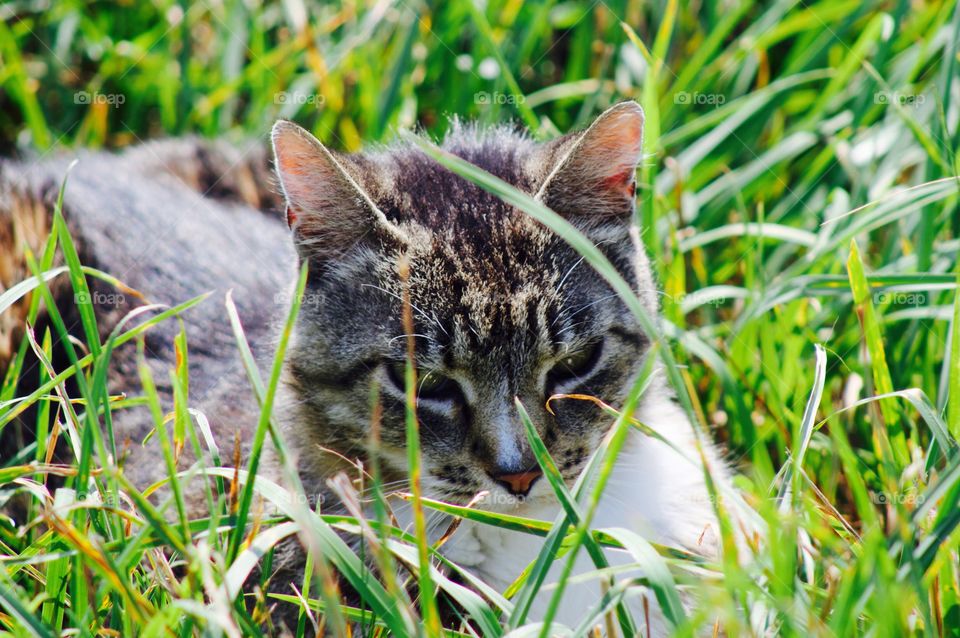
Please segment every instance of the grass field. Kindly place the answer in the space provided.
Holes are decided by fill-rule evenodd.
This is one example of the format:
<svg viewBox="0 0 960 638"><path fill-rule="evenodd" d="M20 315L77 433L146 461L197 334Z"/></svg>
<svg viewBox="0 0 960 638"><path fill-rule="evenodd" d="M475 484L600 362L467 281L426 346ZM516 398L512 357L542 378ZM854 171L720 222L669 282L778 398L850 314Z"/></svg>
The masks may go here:
<svg viewBox="0 0 960 638"><path fill-rule="evenodd" d="M71 146L120 147L155 137L193 133L239 140L265 136L276 118L295 119L332 147L350 150L416 126L438 137L454 115L486 122L517 121L545 139L584 124L614 101L634 97L646 109L646 160L638 179L638 220L662 287L663 335L681 402L728 449L743 492L770 527L767 536L745 555L703 565L660 546L654 558L634 547L652 573L646 583L660 600L675 600L678 591L696 591L697 604L670 615L677 635L960 636L960 338L958 169L960 12L955 2L654 2L391 2L331 4L223 2L88 3L0 3L0 153L28 155ZM173 468L176 445L203 442L203 431L184 391L172 415L161 414L148 378L141 397L109 398L104 375L113 344L92 338L75 352L76 366L44 371L42 391L23 398L14 391L22 366L15 362L0 390L0 429L34 404L42 437L14 457L0 460L0 503L17 492L29 502L26 520L0 519L0 631L12 636L259 635L267 599L244 601L238 586L258 558L298 524L317 538L313 595L300 619L301 634L316 620L332 632L368 635L542 635L522 611L538 587L534 577L481 597L448 581L441 570L419 570L433 549L378 522L325 516L292 507L283 518L258 520L253 496L284 502L276 487L246 483L232 497L230 459L223 458L222 493L210 492L210 518L190 521L160 512L112 466L109 411L151 404ZM456 599L471 620L442 630L396 581L367 568L332 530L366 534L379 564L408 563L423 585ZM572 507L564 524L553 526L494 516L491 523L548 535L547 548L565 553L587 543L617 542L601 534L581 534L578 510ZM65 232L36 257L37 272L49 269L59 248L77 293L87 286ZM56 436L78 436L72 464L45 464ZM363 609L344 605L331 575L338 571L363 594ZM53 476L96 497L71 502L70 492L46 489ZM580 636L613 615L608 608L586 612ZM55 393L71 375L80 389L73 403ZM267 407L278 379L275 374L258 382ZM56 330L19 350L48 351ZM0 313L28 290L0 291ZM88 335L97 335L90 304L80 308ZM621 620L617 631L644 630L642 619ZM145 328L136 328L117 340L136 340ZM64 431L47 429L52 414ZM183 368L172 371L185 390Z"/></svg>

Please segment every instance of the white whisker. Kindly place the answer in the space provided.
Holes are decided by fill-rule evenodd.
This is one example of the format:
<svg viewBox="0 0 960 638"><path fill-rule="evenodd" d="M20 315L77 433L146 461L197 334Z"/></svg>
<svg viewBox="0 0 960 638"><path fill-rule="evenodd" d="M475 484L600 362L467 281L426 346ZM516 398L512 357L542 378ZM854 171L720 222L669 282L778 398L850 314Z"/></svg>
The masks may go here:
<svg viewBox="0 0 960 638"><path fill-rule="evenodd" d="M411 302L409 302L412 309L425 319L426 321L434 323L448 338L450 335L436 317L429 315L422 309ZM402 296L374 284L361 284L362 287L370 287L385 293L403 302L405 301Z"/></svg>

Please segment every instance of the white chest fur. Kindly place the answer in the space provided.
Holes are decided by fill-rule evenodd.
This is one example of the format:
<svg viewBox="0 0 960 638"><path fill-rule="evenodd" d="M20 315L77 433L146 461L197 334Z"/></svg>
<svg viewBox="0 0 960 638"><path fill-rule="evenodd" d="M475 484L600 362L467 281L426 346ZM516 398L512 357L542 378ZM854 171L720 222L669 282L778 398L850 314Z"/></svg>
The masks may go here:
<svg viewBox="0 0 960 638"><path fill-rule="evenodd" d="M632 431L621 453L598 506L591 527L597 529L618 527L628 529L651 541L711 556L717 553L718 536L713 508L700 464L691 460L700 458L691 428L681 410L667 400L647 402L638 415L639 419L670 440L681 450L682 454L637 430ZM544 543L541 537L465 521L443 550L452 560L469 568L488 584L502 592L536 558ZM575 628L588 610L599 602L601 595L599 580L592 579L568 584L556 621ZM536 486L529 503L516 508L511 514L548 521L554 521L560 510L547 485L543 482ZM543 618L554 590L548 585L558 579L564 559L555 562L531 611L530 620ZM726 484L727 472L710 447L705 452L714 480ZM663 633L662 619L651 596L650 620L653 636ZM584 574L596 568L582 550L575 561L574 574ZM615 566L634 562L626 552L611 549L607 551L608 561ZM644 593L639 590L631 603L638 621L646 625L640 598Z"/></svg>

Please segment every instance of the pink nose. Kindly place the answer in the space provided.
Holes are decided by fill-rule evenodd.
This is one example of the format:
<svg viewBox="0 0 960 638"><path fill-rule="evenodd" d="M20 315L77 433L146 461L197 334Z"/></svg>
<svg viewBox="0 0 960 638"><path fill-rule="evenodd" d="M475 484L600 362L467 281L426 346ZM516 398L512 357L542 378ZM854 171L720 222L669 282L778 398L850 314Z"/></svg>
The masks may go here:
<svg viewBox="0 0 960 638"><path fill-rule="evenodd" d="M518 473L500 474L491 477L515 495L526 496L529 491L536 480L542 476L542 471L539 469Z"/></svg>

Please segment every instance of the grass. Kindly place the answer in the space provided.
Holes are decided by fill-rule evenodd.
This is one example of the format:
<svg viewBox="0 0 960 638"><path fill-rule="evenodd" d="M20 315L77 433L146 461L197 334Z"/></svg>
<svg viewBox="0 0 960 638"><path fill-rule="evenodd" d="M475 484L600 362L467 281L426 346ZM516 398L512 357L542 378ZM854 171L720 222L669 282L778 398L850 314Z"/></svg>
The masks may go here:
<svg viewBox="0 0 960 638"><path fill-rule="evenodd" d="M638 321L653 334L684 409L728 449L744 494L768 525L768 537L741 559L709 564L642 539L590 529L596 494L552 480L563 513L550 524L450 506L413 494L422 506L545 537L542 555L506 593L472 580L423 541L392 527L384 506L372 517L316 513L286 489L256 476L256 454L245 468L235 469L226 442L213 440L190 400L186 340L177 341L182 363L170 371L176 407L164 414L146 368L140 396L112 397L105 379L112 350L206 299L189 300L100 340L85 281L110 276L81 265L61 222L33 263L34 278L0 293L0 312L29 292L31 326L44 299L53 331L27 335L0 391L0 429L36 407L38 440L0 464L2 498L16 492L27 505L26 518L0 521L0 631L13 635L261 635L265 609L280 599L302 605L298 634L318 623L335 633L414 635L544 633L526 617L533 596L552 596L545 569L583 549L608 587L604 606L585 611L579 636L598 623L615 633L645 632L644 621L616 608L629 585L603 564L602 545L624 546L647 569L645 582L681 637L719 627L729 635L960 636L960 454L960 339L957 82L960 17L956 3L730 2L725 4L609 2L367 3L336 5L164 2L100 5L67 0L42 11L27 2L0 4L0 151L43 153L66 146L118 147L169 133L263 139L276 117L295 118L333 147L351 150L417 125L440 136L452 114L487 122L517 119L543 139L586 123L611 101L632 96L645 106L647 158L639 174L638 221L664 293L659 327L634 303ZM118 469L111 413L144 404L153 410L165 450L172 496L159 504L130 485ZM301 530L313 562L299 591L245 596L239 586L280 540ZM78 300L84 338L64 368L25 369L28 351L49 363L53 342L68 344L44 282L68 277ZM561 219L482 173L437 153L437 159L502 196L561 233L607 276L615 275ZM227 312L262 409L255 449L271 441L282 450L269 409L278 371L260 379L235 311ZM184 475L209 474L209 518L189 520L176 488ZM589 471L602 474L615 456L618 433L635 426L623 411ZM471 620L441 629L430 604L438 589ZM188 469L176 464L180 449L207 451L212 464ZM15 380L27 374L40 378L40 390L18 397ZM335 574L363 595L360 608L347 604ZM51 464L49 456L57 440L66 441L71 463ZM343 539L360 535L369 554L360 557ZM408 566L415 583L394 578L396 563ZM699 594L691 609L678 604L681 592ZM534 440L548 478L558 478Z"/></svg>

